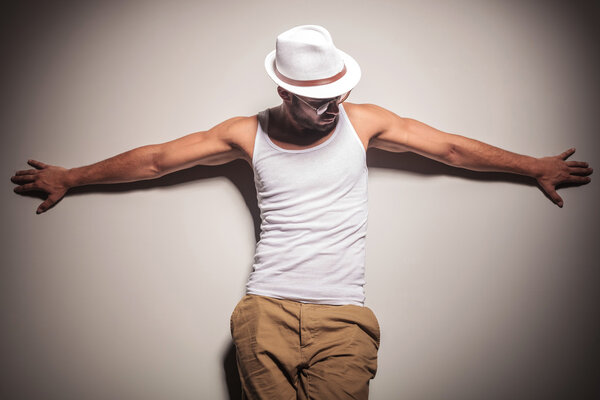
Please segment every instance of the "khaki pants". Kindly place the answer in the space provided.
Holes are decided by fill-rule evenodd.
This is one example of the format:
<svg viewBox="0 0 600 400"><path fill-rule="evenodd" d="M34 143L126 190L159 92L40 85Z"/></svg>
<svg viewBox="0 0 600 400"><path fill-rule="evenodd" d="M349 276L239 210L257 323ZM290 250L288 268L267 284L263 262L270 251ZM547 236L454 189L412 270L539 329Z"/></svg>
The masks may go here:
<svg viewBox="0 0 600 400"><path fill-rule="evenodd" d="M337 399L368 399L369 382L375 375L377 367L377 354L380 338L379 326L375 316L369 308L353 305L342 306L309 304L254 295L245 295L235 308L231 317L231 331L237 354L237 362L243 389L247 398L264 400L273 399L291 400L300 399L328 400Z"/></svg>

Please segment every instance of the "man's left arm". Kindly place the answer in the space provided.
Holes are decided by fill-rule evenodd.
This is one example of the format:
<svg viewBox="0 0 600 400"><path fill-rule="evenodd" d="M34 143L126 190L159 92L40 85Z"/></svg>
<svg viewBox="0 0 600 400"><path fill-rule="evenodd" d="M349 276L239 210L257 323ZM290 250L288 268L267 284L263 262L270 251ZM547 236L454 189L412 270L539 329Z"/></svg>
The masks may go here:
<svg viewBox="0 0 600 400"><path fill-rule="evenodd" d="M592 171L587 162L575 161L566 161L575 151L574 147L558 155L539 158L513 153L470 138L441 131L416 120L402 117L380 107L372 105L353 105L357 121L368 138L368 146L389 151L411 151L449 165L476 171L486 171L514 173L535 178L541 187L555 204L562 208L563 201L556 191L557 185L568 184L579 185L589 183Z"/></svg>

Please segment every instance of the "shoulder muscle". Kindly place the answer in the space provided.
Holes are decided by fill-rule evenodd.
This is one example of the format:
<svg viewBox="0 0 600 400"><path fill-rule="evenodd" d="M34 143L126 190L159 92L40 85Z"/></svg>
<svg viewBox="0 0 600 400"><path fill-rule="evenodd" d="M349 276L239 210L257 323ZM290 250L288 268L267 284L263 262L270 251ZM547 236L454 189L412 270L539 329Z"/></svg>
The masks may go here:
<svg viewBox="0 0 600 400"><path fill-rule="evenodd" d="M392 130L398 131L402 131L402 126L405 122L405 119L390 111L382 107L372 104L350 104L345 104L345 109L355 129L363 142L371 145L374 140L381 135Z"/></svg>

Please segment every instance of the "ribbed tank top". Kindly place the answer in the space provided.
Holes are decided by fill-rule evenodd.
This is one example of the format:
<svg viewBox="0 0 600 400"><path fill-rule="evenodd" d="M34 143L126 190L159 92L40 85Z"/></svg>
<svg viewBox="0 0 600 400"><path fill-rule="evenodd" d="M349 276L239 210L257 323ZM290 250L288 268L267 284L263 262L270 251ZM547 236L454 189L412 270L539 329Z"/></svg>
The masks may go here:
<svg viewBox="0 0 600 400"><path fill-rule="evenodd" d="M268 110L260 113L252 160L259 208L261 215L261 235L256 247L253 269L247 282L247 293L311 303L340 305L345 304L364 305L365 245L367 222L367 180L366 151L341 104L337 126L329 138L324 142L312 147L296 150L283 149L271 141L268 135Z"/></svg>

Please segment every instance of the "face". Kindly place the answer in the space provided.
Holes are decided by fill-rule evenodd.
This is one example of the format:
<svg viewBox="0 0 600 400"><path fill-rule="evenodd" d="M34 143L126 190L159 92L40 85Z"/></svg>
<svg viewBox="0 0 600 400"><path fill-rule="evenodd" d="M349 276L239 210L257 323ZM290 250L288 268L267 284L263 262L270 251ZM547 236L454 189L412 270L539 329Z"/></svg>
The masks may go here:
<svg viewBox="0 0 600 400"><path fill-rule="evenodd" d="M290 116L302 129L320 132L328 131L334 128L337 122L339 114L339 106L335 100L339 98L318 99L295 95L279 87L278 90L280 95L284 101L287 110ZM326 110L320 115L315 111L320 107L326 105Z"/></svg>
<svg viewBox="0 0 600 400"><path fill-rule="evenodd" d="M292 95L292 110L296 110L296 114L297 118L304 121L309 125L326 129L331 126L335 126L339 113L339 106L336 101L339 98L321 99L317 99ZM326 105L326 110L320 115L315 111L318 109Z"/></svg>

